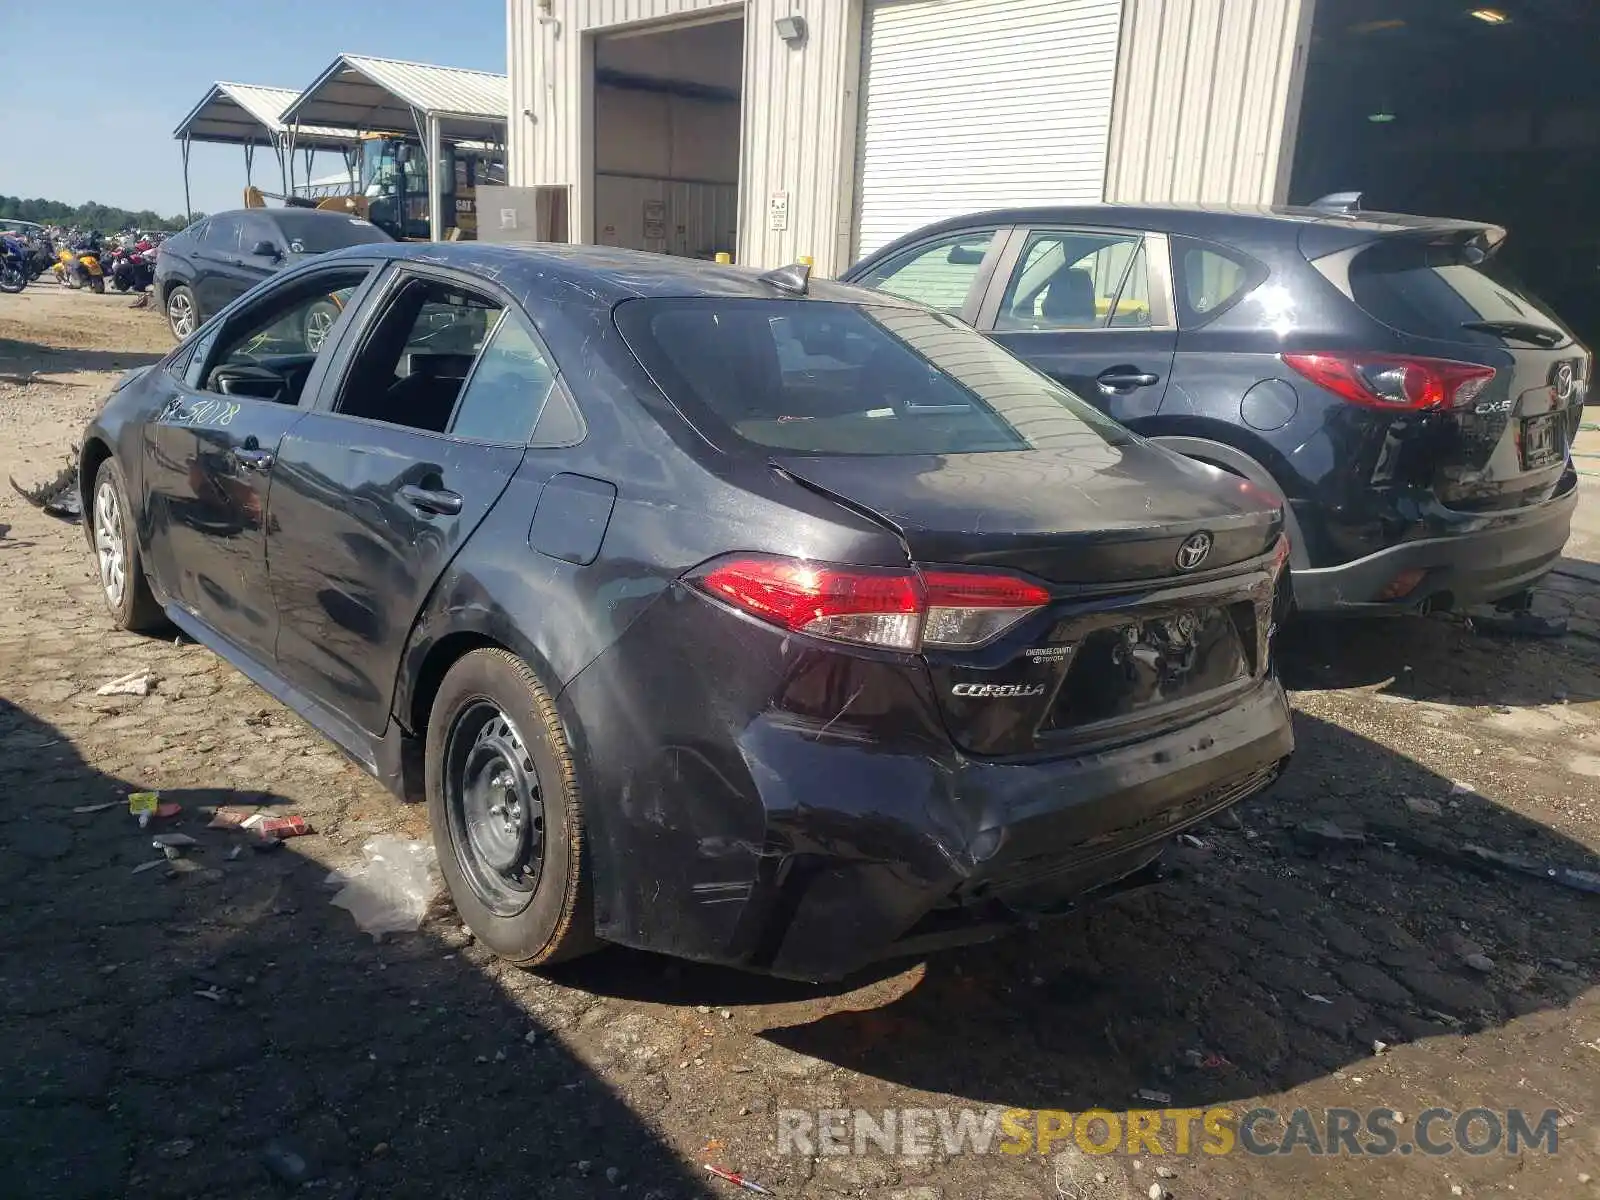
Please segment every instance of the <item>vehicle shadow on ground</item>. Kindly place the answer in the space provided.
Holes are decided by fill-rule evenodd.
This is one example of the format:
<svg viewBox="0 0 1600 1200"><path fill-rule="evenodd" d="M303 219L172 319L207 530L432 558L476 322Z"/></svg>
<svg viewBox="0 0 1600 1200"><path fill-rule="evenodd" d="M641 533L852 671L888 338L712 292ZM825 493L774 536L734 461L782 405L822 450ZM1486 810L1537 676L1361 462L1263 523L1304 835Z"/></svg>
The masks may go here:
<svg viewBox="0 0 1600 1200"><path fill-rule="evenodd" d="M1596 869L1585 848L1478 795L1450 796L1450 782L1367 739L1311 717L1297 714L1298 755L1286 778L1242 807L1244 830L1198 829L1202 848L1178 847L1183 877L1012 939L930 958L921 981L890 1004L767 1030L763 1036L789 1049L891 1082L980 1104L1064 1109L1197 1106L1282 1091L1370 1057L1374 1045L1493 1028L1516 1016L1566 1005L1600 978L1600 958L1593 937L1600 897L1473 865L1449 849L1470 843L1548 863ZM1359 844L1296 828L1308 820L1366 833ZM1407 795L1438 802L1438 816L1415 814L1403 801ZM1466 963L1474 953L1493 962L1485 973Z"/></svg>
<svg viewBox="0 0 1600 1200"><path fill-rule="evenodd" d="M163 355L155 353L53 347L44 344L0 338L0 378L15 382L27 382L33 373L45 376L78 372L127 370L157 362Z"/></svg>
<svg viewBox="0 0 1600 1200"><path fill-rule="evenodd" d="M1461 616L1441 614L1364 619L1324 619L1299 616L1284 629L1277 646L1277 660L1285 686L1294 691L1382 686L1382 692L1409 699L1458 706L1531 706L1600 699L1600 642L1577 631L1555 639L1496 636L1471 628ZM1600 588L1595 588L1591 606L1600 617Z"/></svg>
<svg viewBox="0 0 1600 1200"><path fill-rule="evenodd" d="M263 1156L273 1144L305 1159L318 1196L449 1197L607 1196L690 1197L709 1193L663 1145L647 1123L512 998L545 987L536 977L498 966L461 936L452 917L375 944L331 898L324 867L302 856L293 840L273 853L227 854L245 835L205 828L202 804L283 804L282 798L221 790L163 791L185 811L159 826L200 840L184 861L195 868L170 879L162 867L133 875L133 866L160 857L126 811L125 785L90 768L55 728L0 698L0 1024L0 1192L20 1200L75 1200L119 1196L267 1198L302 1190L303 1179L274 1177ZM72 809L110 800L117 806L90 814Z"/></svg>

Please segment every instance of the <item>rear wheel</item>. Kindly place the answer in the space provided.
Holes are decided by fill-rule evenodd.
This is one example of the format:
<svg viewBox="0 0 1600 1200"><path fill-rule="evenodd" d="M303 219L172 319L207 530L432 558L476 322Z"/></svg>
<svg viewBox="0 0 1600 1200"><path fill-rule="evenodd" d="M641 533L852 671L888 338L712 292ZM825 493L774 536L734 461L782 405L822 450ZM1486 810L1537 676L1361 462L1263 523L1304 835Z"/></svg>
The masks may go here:
<svg viewBox="0 0 1600 1200"><path fill-rule="evenodd" d="M492 952L520 966L533 967L576 957L596 948L581 801L571 750L551 695L529 666L505 650L486 648L466 654L447 674L432 705L426 740L425 773L430 820L442 872L461 918Z"/></svg>
<svg viewBox="0 0 1600 1200"><path fill-rule="evenodd" d="M92 538L102 587L108 609L119 628L135 632L151 632L166 626L164 614L145 577L124 478L114 459L106 458L96 473L90 514Z"/></svg>
<svg viewBox="0 0 1600 1200"><path fill-rule="evenodd" d="M171 331L177 339L182 340L190 335L197 328L200 321L199 311L193 292L185 285L177 285L169 291L165 305L165 310Z"/></svg>
<svg viewBox="0 0 1600 1200"><path fill-rule="evenodd" d="M103 276L99 275L91 275L89 278L89 287L92 292L96 294L103 294L105 291L105 282Z"/></svg>

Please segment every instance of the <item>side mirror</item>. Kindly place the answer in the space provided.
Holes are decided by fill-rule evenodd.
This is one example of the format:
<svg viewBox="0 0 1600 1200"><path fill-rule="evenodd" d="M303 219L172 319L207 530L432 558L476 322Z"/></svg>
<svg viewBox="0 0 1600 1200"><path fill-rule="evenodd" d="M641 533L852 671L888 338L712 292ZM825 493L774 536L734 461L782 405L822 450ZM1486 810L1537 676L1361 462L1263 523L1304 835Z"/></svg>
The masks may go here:
<svg viewBox="0 0 1600 1200"><path fill-rule="evenodd" d="M271 241L262 240L255 243L251 252L254 256L259 256L276 258L280 256L279 248Z"/></svg>

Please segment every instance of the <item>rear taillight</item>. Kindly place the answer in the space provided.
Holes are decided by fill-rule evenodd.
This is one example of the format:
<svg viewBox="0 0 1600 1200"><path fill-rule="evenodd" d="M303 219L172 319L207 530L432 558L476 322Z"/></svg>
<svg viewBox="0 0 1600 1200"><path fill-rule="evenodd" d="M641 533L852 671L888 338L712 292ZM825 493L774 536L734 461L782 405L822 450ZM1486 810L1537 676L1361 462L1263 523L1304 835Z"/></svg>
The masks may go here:
<svg viewBox="0 0 1600 1200"><path fill-rule="evenodd" d="M1495 376L1495 369L1485 365L1425 357L1372 353L1287 353L1281 356L1286 364L1306 378L1352 403L1376 409L1447 410L1471 405Z"/></svg>
<svg viewBox="0 0 1600 1200"><path fill-rule="evenodd" d="M970 649L988 643L1049 600L1049 591L1034 582L1010 574L841 566L773 556L737 555L713 561L688 576L697 588L773 625L819 637L894 650L914 651L923 646Z"/></svg>

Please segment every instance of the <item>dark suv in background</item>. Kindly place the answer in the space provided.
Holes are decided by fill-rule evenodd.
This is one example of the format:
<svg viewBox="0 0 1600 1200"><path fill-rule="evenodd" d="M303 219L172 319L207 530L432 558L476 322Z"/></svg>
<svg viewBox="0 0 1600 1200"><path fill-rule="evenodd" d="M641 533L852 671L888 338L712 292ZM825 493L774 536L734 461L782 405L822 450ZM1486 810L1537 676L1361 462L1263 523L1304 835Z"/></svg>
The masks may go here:
<svg viewBox="0 0 1600 1200"><path fill-rule="evenodd" d="M1362 212L1351 196L1309 209L1102 206L998 211L949 220L904 237L854 266L844 278L956 314L1135 431L1161 445L1220 467L1285 498L1296 603L1304 610L1355 613L1420 610L1514 601L1556 563L1567 538L1578 482L1568 458L1591 375L1591 356L1552 313L1495 272L1493 258L1506 232L1489 224Z"/></svg>
<svg viewBox="0 0 1600 1200"><path fill-rule="evenodd" d="M360 244L394 240L370 222L344 214L297 207L278 209L245 209L214 214L196 222L162 244L155 274L155 290L174 336L181 340L243 293L273 273L321 253ZM316 348L339 315L338 298L331 298L326 306L308 315L307 338Z"/></svg>

